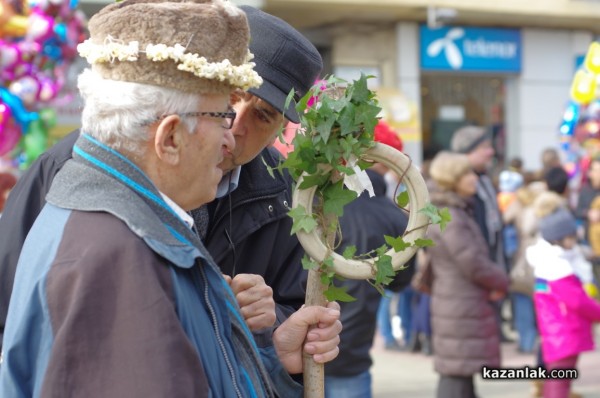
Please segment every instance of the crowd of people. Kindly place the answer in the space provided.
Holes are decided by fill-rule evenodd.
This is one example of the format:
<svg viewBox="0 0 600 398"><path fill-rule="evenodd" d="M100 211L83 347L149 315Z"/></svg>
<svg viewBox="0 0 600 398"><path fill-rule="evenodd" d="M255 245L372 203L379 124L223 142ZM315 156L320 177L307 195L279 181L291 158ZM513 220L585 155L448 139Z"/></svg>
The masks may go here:
<svg viewBox="0 0 600 398"><path fill-rule="evenodd" d="M223 0L176 1L126 0L106 7L89 20L90 38L78 48L91 65L77 79L84 105L81 126L39 157L19 180L2 177L0 232L0 397L140 396L291 397L302 395L303 356L325 365L325 396L369 398L372 394L370 351L377 328L384 338L385 349L433 354L435 371L440 374L437 398L476 398L475 376L484 366L501 368L500 343L506 340L502 308L510 305L520 352L540 352L539 363L549 369L574 368L581 353L594 348L591 323L600 321L595 264L600 264L600 160L593 158L575 204L567 175L555 151L543 152L544 170L526 174L517 160L495 180L488 172L495 156L491 137L485 128L469 125L454 132L450 146L421 167L434 205L447 208L453 218L444 231L433 225L427 233L436 245L423 249L394 279L383 297L366 281L336 281L358 301L317 307L303 307L306 276L301 264L304 251L291 231L290 205L293 182L288 172L270 174L267 167L277 167L282 156L271 144L282 125L299 122L299 116L286 99L293 88L298 100L322 74L323 60L311 42L282 20L250 6L237 7ZM376 197L361 196L347 207L340 221L342 235L339 250L354 244L359 254L370 252L385 244L384 235L403 235L409 218L393 201L402 186L381 163L367 170ZM571 397L570 380L545 381L540 394L547 398ZM375 128L375 140L402 151L402 141L382 122ZM392 332L390 303L397 304L404 344L400 344Z"/></svg>
<svg viewBox="0 0 600 398"><path fill-rule="evenodd" d="M600 227L600 212L596 206L600 200L600 157L592 159L583 182L577 191L571 188L572 180L561 163L559 152L551 148L543 151L541 157L542 169L536 172L524 172L521 159L516 159L494 179L490 174L494 153L491 138L482 127L468 126L455 131L449 151L440 152L422 169L429 183L432 204L448 208L454 219L443 233L434 225L428 235L437 243L417 257L417 268L412 285L417 299L412 299L412 311L405 320L399 310L401 325L412 325L423 316L431 322L418 339L402 330L402 344L387 342L385 329L381 331L387 349L416 352L415 341L427 341L427 334L432 336L432 350L435 370L441 375L436 395L441 398L476 397L473 376L481 371L482 366L501 367L500 342L510 341L506 330L511 327L516 333L518 352L538 355L537 364L549 370L576 368L579 355L594 348L592 323L600 322L600 305L598 301L598 253L594 247ZM571 380L537 380L533 386L533 396L556 398L578 397L570 388ZM429 306L421 306L422 296L431 301ZM510 310L508 320L502 308ZM389 315L390 307L384 309Z"/></svg>

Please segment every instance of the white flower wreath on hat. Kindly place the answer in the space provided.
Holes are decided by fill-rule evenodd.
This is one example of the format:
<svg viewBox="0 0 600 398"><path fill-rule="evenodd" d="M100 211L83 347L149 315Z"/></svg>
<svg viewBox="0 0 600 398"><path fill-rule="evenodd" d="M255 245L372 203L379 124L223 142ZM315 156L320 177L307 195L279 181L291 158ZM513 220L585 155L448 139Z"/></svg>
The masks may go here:
<svg viewBox="0 0 600 398"><path fill-rule="evenodd" d="M232 65L228 58L218 62L209 62L206 58L194 53L188 53L183 45L177 43L173 46L168 46L164 44L147 44L144 51L139 50L139 41L132 41L126 44L119 40L115 39L109 35L105 39L103 44L95 44L89 39L81 43L77 47L79 54L91 64L102 63L112 63L116 60L134 62L138 60L140 53L144 53L148 59L154 62L162 62L170 59L178 63L177 69L189 72L200 78L215 79L226 81L230 84L244 90L261 85L263 80L253 69L255 64L250 62L253 58L253 54L248 50L245 62L238 66Z"/></svg>

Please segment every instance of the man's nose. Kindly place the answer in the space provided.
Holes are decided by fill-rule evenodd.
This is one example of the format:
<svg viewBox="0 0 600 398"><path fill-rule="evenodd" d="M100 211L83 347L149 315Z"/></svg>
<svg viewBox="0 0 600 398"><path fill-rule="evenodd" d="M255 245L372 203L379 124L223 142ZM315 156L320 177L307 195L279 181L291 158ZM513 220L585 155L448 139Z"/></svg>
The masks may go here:
<svg viewBox="0 0 600 398"><path fill-rule="evenodd" d="M229 152L233 151L235 147L235 140L233 136L233 133L231 129L226 129L224 135L223 139L224 145Z"/></svg>

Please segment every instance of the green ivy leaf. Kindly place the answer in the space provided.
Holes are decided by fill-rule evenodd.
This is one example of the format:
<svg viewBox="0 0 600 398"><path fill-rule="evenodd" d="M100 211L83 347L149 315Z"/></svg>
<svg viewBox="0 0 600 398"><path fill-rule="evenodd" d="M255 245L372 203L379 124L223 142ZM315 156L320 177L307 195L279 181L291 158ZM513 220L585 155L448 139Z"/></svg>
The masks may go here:
<svg viewBox="0 0 600 398"><path fill-rule="evenodd" d="M443 209L439 210L439 215L441 219L440 222L440 230L443 231L446 227L447 225L452 219L451 215L448 208L441 208Z"/></svg>
<svg viewBox="0 0 600 398"><path fill-rule="evenodd" d="M301 189L307 189L313 186L321 186L323 185L329 180L330 176L329 174L315 174L313 175L305 175L302 182L299 186L298 188Z"/></svg>
<svg viewBox="0 0 600 398"><path fill-rule="evenodd" d="M424 247L428 247L435 246L435 243L430 239L425 239L419 238L414 241L414 245L421 248Z"/></svg>
<svg viewBox="0 0 600 398"><path fill-rule="evenodd" d="M441 216L439 214L438 208L432 204L431 203L427 203L425 207L419 210L419 213L423 213L425 215L430 219L433 224L439 224L441 220Z"/></svg>
<svg viewBox="0 0 600 398"><path fill-rule="evenodd" d="M313 260L305 254L302 259L301 262L304 270L314 270L318 269L319 265L318 263Z"/></svg>
<svg viewBox="0 0 600 398"><path fill-rule="evenodd" d="M327 290L324 291L324 294L328 301L352 302L357 300L346 292L348 288L344 286L342 287L338 287L334 285L330 285Z"/></svg>
<svg viewBox="0 0 600 398"><path fill-rule="evenodd" d="M356 246L352 245L351 246L347 246L343 252L342 256L346 259L351 259L355 254L357 250Z"/></svg>
<svg viewBox="0 0 600 398"><path fill-rule="evenodd" d="M391 282L395 274L392 265L392 260L391 256L384 254L380 254L376 263L377 269L375 282L378 284L382 283L387 285Z"/></svg>
<svg viewBox="0 0 600 398"><path fill-rule="evenodd" d="M394 249L395 252L399 252L411 247L411 243L406 242L404 241L402 236L399 236L395 238L387 235L384 235L385 242Z"/></svg>
<svg viewBox="0 0 600 398"><path fill-rule="evenodd" d="M287 214L293 219L293 223L291 231L291 235L298 231L303 230L308 233L309 233L317 227L317 223L311 216L306 213L306 209L301 205L297 207L290 210Z"/></svg>
<svg viewBox="0 0 600 398"><path fill-rule="evenodd" d="M396 201L399 207L404 208L409 204L409 196L408 191L403 191L397 196Z"/></svg>
<svg viewBox="0 0 600 398"><path fill-rule="evenodd" d="M343 207L347 204L355 200L357 196L356 192L344 188L343 181L338 181L338 182L329 186L324 190L323 195L325 199L324 204L324 214L333 214L339 217L343 216Z"/></svg>

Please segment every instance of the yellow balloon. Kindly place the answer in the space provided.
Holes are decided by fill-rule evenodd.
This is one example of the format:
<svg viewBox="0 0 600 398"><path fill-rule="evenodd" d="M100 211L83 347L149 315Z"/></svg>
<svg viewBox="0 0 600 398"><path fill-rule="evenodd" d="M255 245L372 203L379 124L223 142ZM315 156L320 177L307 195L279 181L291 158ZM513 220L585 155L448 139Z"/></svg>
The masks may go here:
<svg viewBox="0 0 600 398"><path fill-rule="evenodd" d="M594 41L590 46L586 55L584 62L585 67L590 71L596 74L600 73L600 43Z"/></svg>
<svg viewBox="0 0 600 398"><path fill-rule="evenodd" d="M583 70L578 70L576 73L572 83L571 90L571 98L576 102L584 105L588 104L593 100L595 96L597 83L596 82L596 74Z"/></svg>
<svg viewBox="0 0 600 398"><path fill-rule="evenodd" d="M27 31L28 25L28 17L19 15L15 15L9 19L4 25L0 27L0 29L2 32L2 36L17 37L21 37L25 35Z"/></svg>

